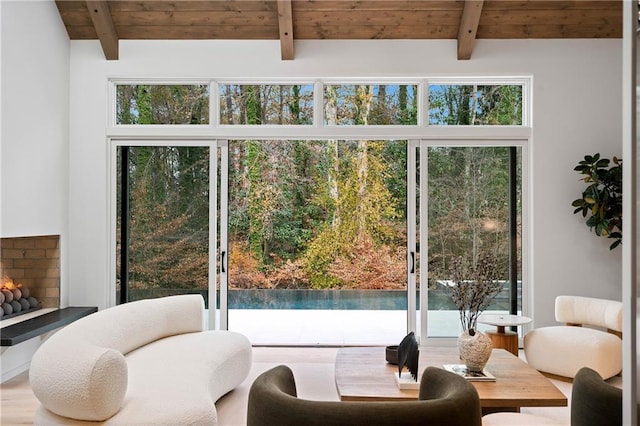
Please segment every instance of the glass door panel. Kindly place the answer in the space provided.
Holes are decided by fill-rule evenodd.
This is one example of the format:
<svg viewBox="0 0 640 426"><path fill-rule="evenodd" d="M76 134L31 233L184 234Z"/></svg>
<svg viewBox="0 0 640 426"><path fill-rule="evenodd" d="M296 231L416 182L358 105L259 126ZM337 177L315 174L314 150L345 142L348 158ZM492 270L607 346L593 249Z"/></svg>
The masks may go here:
<svg viewBox="0 0 640 426"><path fill-rule="evenodd" d="M407 332L407 308L406 141L339 141L237 140L229 142L228 174L228 328L246 334L254 344L397 344Z"/></svg>
<svg viewBox="0 0 640 426"><path fill-rule="evenodd" d="M485 251L496 255L504 286L503 290L485 311L493 313L510 313L513 301L517 302L517 311L521 311L521 182L520 149L515 147L475 146L428 146L426 176L428 200L427 212L428 228L428 303L427 336L432 337L457 337L461 331L459 316L447 288L452 260L460 256L473 264ZM509 161L516 161L515 176L510 174ZM509 222L515 218L515 233L510 231ZM515 199L510 199L510 186L515 186ZM517 285L511 286L511 276L516 277ZM480 325L481 330L491 328ZM510 158L510 151L517 154Z"/></svg>
<svg viewBox="0 0 640 426"><path fill-rule="evenodd" d="M117 150L117 204L118 212L116 224L116 295L118 303L185 293L202 293L208 306L209 272L209 186L210 179L209 147L163 146L120 146Z"/></svg>

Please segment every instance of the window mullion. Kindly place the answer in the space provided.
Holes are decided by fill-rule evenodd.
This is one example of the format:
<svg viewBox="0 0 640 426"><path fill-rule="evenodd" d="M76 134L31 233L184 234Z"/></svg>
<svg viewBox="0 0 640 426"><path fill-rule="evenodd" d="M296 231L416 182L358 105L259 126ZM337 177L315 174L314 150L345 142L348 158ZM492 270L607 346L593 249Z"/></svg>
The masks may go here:
<svg viewBox="0 0 640 426"><path fill-rule="evenodd" d="M314 119L314 127L322 129L324 126L324 106L323 83L319 80L314 83Z"/></svg>

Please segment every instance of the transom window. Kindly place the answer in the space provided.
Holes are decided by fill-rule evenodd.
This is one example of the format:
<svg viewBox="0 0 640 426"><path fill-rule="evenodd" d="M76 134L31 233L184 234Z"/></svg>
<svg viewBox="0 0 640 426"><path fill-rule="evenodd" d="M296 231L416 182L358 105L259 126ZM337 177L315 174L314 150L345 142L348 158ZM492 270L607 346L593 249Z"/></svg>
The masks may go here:
<svg viewBox="0 0 640 426"><path fill-rule="evenodd" d="M209 124L209 108L210 86L206 84L183 85L175 84L116 84L116 124L123 125L147 125L158 124L162 125Z"/></svg>
<svg viewBox="0 0 640 426"><path fill-rule="evenodd" d="M349 84L335 85L329 84L324 86L324 123L328 125L417 125L417 85L399 84L394 85L376 84Z"/></svg>
<svg viewBox="0 0 640 426"><path fill-rule="evenodd" d="M245 125L308 125L313 124L313 105L314 101L313 92L314 88L313 84L295 85L260 84L256 85L242 84L219 84L220 124Z"/></svg>
<svg viewBox="0 0 640 426"><path fill-rule="evenodd" d="M428 97L429 105L429 125L523 125L523 86L511 84L493 85L465 84L430 84Z"/></svg>
<svg viewBox="0 0 640 426"><path fill-rule="evenodd" d="M115 125L162 125L255 126L354 127L373 126L528 126L526 80L498 82L492 81L447 80L442 82L427 79L413 82L401 83L380 81L295 83L235 82L210 82L197 84L125 83L115 82Z"/></svg>

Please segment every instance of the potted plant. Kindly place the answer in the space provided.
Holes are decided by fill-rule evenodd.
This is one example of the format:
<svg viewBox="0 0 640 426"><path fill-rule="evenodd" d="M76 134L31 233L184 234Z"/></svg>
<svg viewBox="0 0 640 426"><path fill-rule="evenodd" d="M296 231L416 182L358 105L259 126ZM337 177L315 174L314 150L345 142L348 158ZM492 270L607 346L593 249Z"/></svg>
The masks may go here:
<svg viewBox="0 0 640 426"><path fill-rule="evenodd" d="M614 156L612 160L613 164L610 168L610 159L600 158L600 153L592 156L588 155L573 169L585 177L580 179L589 184L582 193L582 197L573 201L571 206L575 207L574 214L581 212L584 217L588 217L586 224L590 230L594 230L597 236L603 236L615 240L610 246L610 251L622 243L622 160Z"/></svg>
<svg viewBox="0 0 640 426"><path fill-rule="evenodd" d="M463 331L458 340L458 345L460 353L460 357L470 371L482 371L491 353L492 346L491 341L487 336L477 330L477 321L479 316L490 304L501 291L504 285L499 280L499 274L497 257L489 252L485 252L473 263L463 257L458 257L453 260L450 269L451 283L447 288L454 304L458 310L461 326Z"/></svg>

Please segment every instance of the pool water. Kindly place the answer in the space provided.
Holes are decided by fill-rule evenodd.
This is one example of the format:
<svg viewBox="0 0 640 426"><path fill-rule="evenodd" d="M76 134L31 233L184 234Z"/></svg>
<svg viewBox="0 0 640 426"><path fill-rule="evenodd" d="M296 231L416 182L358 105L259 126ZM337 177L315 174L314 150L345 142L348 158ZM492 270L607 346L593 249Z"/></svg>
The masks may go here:
<svg viewBox="0 0 640 426"><path fill-rule="evenodd" d="M228 294L228 309L250 309L349 310L407 310L407 290L323 290L301 289L229 289ZM204 290L164 289L144 289L131 291L130 300L168 296L173 294L196 293L202 294L208 307L208 292ZM434 290L429 290L429 310L457 310L447 290L439 288ZM502 291L488 309L503 311L509 311L509 291ZM420 296L418 291L416 298L417 309L420 309Z"/></svg>

